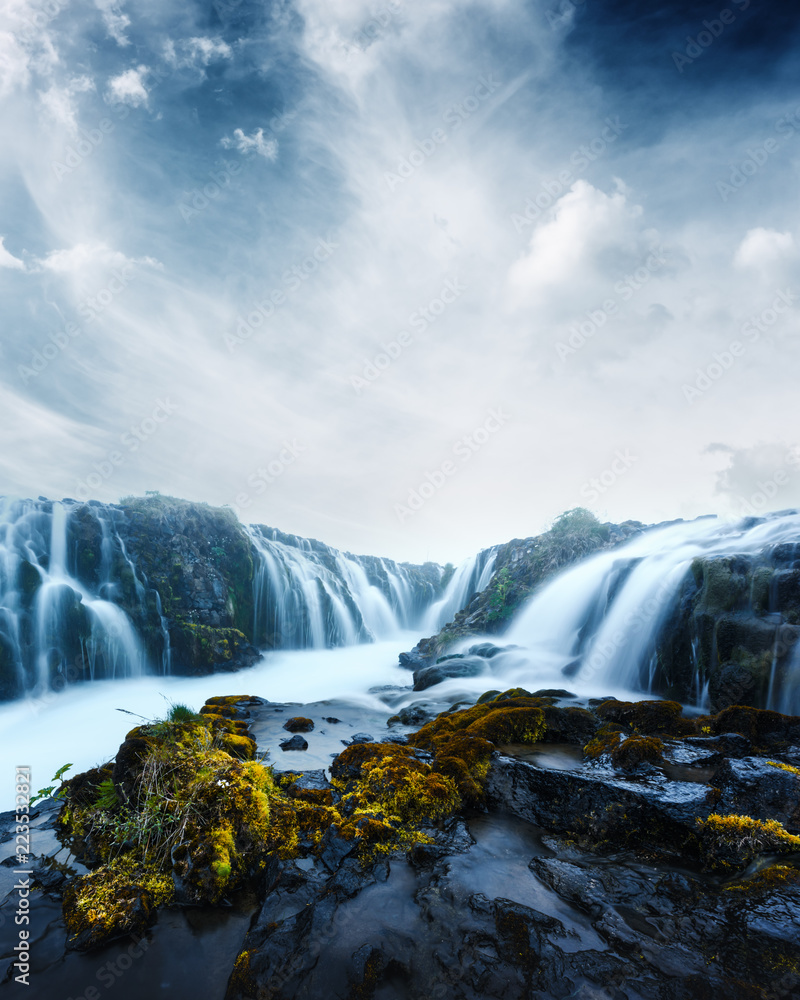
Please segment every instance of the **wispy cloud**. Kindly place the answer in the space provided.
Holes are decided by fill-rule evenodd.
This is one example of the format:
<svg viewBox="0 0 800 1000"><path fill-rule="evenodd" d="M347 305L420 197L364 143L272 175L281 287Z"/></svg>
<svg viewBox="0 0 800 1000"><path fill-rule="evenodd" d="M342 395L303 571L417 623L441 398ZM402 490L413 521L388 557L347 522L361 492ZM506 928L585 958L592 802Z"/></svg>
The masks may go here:
<svg viewBox="0 0 800 1000"><path fill-rule="evenodd" d="M264 136L264 128L259 128L249 135L245 133L243 129L238 128L233 131L233 137L224 136L220 143L225 149L233 149L243 154L255 153L273 162L277 159L278 143L274 138Z"/></svg>

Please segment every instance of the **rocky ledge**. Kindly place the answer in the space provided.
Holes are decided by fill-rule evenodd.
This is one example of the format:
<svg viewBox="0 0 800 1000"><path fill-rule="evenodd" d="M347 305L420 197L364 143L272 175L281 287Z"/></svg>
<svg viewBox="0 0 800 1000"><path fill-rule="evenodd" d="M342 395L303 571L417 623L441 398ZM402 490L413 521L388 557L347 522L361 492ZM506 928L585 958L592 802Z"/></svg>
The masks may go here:
<svg viewBox="0 0 800 1000"><path fill-rule="evenodd" d="M185 709L131 731L112 762L67 781L36 821L41 844L56 835L68 851L42 850L34 860L34 912L60 901L63 916L40 927L33 978L49 989L74 955L103 948L103 960L139 948L135 993L156 989L165 974L164 956L180 912L226 913L225 946L215 961L215 994L228 1000L420 997L693 1000L722 994L735 1000L795 997L800 989L800 719L735 705L715 715L687 718L676 701L581 703L568 692L513 690L446 710L416 729L396 718L383 726L381 743L369 732L338 740L344 728L329 706L279 706L255 697L213 698L197 716ZM323 767L302 769L306 754L317 761L335 741L348 744ZM262 761L267 749L292 759L293 770L280 772ZM310 749L284 755L278 741L294 731ZM13 822L2 851L13 856Z"/></svg>

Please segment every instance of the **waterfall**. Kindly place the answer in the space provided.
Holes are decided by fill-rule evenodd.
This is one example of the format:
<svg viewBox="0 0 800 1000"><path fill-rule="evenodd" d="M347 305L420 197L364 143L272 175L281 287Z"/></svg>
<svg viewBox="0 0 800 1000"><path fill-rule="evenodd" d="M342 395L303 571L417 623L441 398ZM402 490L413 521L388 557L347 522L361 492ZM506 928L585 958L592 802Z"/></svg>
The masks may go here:
<svg viewBox="0 0 800 1000"><path fill-rule="evenodd" d="M70 517L76 504L3 500L0 509L0 696L11 697L27 691L39 694L73 680L138 676L146 668L142 647L129 617L114 600L114 583L111 578L108 548L111 542L108 525L103 524L99 584L93 588L80 578L76 568L76 551L69 544Z"/></svg>
<svg viewBox="0 0 800 1000"><path fill-rule="evenodd" d="M423 631L426 636L436 632L453 619L456 613L466 607L471 597L485 589L491 579L497 555L497 546L483 550L457 567L446 587L443 596L429 607L423 622Z"/></svg>
<svg viewBox="0 0 800 1000"><path fill-rule="evenodd" d="M402 630L419 624L420 610L413 594L421 588L413 586L410 577L411 567L388 560L344 553L318 542L289 535L261 526L250 526L247 530L257 556L254 577L254 642L272 649L329 648L390 638Z"/></svg>
<svg viewBox="0 0 800 1000"><path fill-rule="evenodd" d="M621 547L597 554L563 571L529 600L516 616L503 638L523 648L506 654L493 665L494 672L504 671L518 682L540 687L564 674L582 685L604 685L655 693L659 681L658 642L689 579L695 558L752 557L754 565L782 565L779 560L793 557L794 543L800 535L800 513L784 512L756 521L750 518L733 524L712 519L674 524L642 533ZM782 687L771 697L784 710L800 711L800 641ZM708 697L708 681L700 675L697 647L693 638L687 650L696 699L702 704ZM777 629L782 623L782 615L768 612L756 620ZM774 599L771 581L768 608Z"/></svg>

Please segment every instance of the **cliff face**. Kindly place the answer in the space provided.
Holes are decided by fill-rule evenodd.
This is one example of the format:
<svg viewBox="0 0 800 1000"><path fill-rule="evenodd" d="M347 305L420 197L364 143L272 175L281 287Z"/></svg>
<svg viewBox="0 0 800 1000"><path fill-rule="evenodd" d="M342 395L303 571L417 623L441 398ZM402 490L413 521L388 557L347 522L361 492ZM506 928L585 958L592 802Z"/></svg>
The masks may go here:
<svg viewBox="0 0 800 1000"><path fill-rule="evenodd" d="M415 650L421 660L432 662L459 640L470 636L503 633L515 612L534 591L562 569L594 553L620 545L646 528L641 522L629 521L619 525L598 523L588 512L577 510L562 515L548 532L521 540L515 539L499 547L492 577L487 587L481 592L471 596L466 606L434 636L421 640Z"/></svg>
<svg viewBox="0 0 800 1000"><path fill-rule="evenodd" d="M800 633L800 544L783 544L767 548L758 555L735 555L696 559L682 586L679 597L662 628L657 645L659 690L677 697L686 697L707 686L711 708L717 711L737 703L785 710L793 693L793 660Z"/></svg>
<svg viewBox="0 0 800 1000"><path fill-rule="evenodd" d="M80 680L128 676L151 667L179 674L201 674L250 666L259 658L259 648L293 648L312 644L332 645L368 639L374 634L358 600L372 585L382 594L382 621L412 617L438 593L443 571L437 565L410 566L376 558L348 556L321 543L261 528L268 541L240 524L231 510L158 495L127 499L117 505L94 502L6 501L2 513L0 584L3 612L0 616L0 699ZM274 627L280 615L300 625L292 629ZM314 630L302 627L313 618ZM261 588L253 586L260 572Z"/></svg>

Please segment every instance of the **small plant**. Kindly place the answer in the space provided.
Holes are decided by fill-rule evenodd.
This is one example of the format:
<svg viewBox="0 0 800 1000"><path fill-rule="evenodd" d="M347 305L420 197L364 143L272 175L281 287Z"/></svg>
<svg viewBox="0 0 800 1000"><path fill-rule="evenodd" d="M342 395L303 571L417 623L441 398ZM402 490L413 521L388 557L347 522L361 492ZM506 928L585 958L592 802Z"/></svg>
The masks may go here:
<svg viewBox="0 0 800 1000"><path fill-rule="evenodd" d="M33 805L36 802L51 796L55 799L62 798L65 783L62 779L64 774L73 766L72 762L62 766L55 774L52 779L53 783L49 786L38 791L35 795L31 797L29 805ZM60 782L57 789L55 782Z"/></svg>
<svg viewBox="0 0 800 1000"><path fill-rule="evenodd" d="M173 723L192 722L202 721L202 717L186 705L178 703L172 703L168 715L168 721Z"/></svg>
<svg viewBox="0 0 800 1000"><path fill-rule="evenodd" d="M487 618L491 621L504 620L511 615L513 608L509 606L509 598L513 583L508 567L502 567L496 574L492 584L492 588L489 599L489 605L490 609Z"/></svg>

